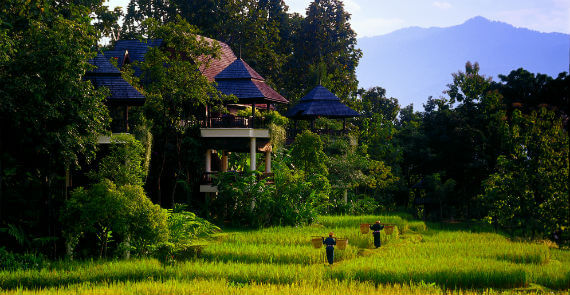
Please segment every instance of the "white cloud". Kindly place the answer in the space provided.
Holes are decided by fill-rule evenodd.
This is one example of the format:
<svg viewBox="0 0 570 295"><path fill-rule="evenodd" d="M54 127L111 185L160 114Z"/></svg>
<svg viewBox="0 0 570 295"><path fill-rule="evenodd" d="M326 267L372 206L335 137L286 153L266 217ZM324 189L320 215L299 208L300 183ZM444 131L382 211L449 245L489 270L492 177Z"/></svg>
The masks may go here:
<svg viewBox="0 0 570 295"><path fill-rule="evenodd" d="M345 10L352 14L360 11L361 10L361 6L356 3L356 1L352 0L345 0L344 2Z"/></svg>
<svg viewBox="0 0 570 295"><path fill-rule="evenodd" d="M445 2L436 1L432 3L432 5L438 8L443 9L448 9L452 7L451 3Z"/></svg>
<svg viewBox="0 0 570 295"><path fill-rule="evenodd" d="M562 9L560 10L533 9L526 8L522 9L519 9L503 11L499 11L492 16L492 18L500 20L518 27L522 27L540 31L543 32L553 32L570 33L570 21L568 17L569 10Z"/></svg>
<svg viewBox="0 0 570 295"><path fill-rule="evenodd" d="M358 34L358 38L365 37L376 36L386 34L398 29L404 26L405 22L402 18L370 18L357 20L352 21L352 27L357 34Z"/></svg>
<svg viewBox="0 0 570 295"><path fill-rule="evenodd" d="M309 5L311 1L312 0L285 0L286 5L290 6L289 7L289 12L295 12L299 13L304 16L306 11L306 9Z"/></svg>

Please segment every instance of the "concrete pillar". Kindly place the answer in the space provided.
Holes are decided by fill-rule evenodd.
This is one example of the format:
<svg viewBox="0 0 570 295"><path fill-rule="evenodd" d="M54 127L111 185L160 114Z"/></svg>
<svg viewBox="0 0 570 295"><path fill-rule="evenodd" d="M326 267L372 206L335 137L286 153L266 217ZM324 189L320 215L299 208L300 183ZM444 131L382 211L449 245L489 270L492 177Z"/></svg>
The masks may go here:
<svg viewBox="0 0 570 295"><path fill-rule="evenodd" d="M256 169L256 139L257 138L254 137L250 138L250 169L251 171L255 171Z"/></svg>
<svg viewBox="0 0 570 295"><path fill-rule="evenodd" d="M271 173L271 150L269 149L268 148L265 152L265 173Z"/></svg>
<svg viewBox="0 0 570 295"><path fill-rule="evenodd" d="M221 168L222 172L227 172L228 170L228 153L225 151L223 151L222 154L222 159Z"/></svg>
<svg viewBox="0 0 570 295"><path fill-rule="evenodd" d="M211 155L212 151L211 149L207 149L206 151L205 158L205 171L206 173L211 172Z"/></svg>

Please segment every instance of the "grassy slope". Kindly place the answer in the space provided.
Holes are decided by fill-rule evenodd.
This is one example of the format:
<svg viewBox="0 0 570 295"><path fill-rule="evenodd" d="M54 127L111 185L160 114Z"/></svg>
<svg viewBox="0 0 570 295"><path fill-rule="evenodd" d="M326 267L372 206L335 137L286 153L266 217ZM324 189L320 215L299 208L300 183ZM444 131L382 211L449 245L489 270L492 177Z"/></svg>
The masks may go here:
<svg viewBox="0 0 570 295"><path fill-rule="evenodd" d="M164 266L152 259L113 262L65 263L51 269L10 272L0 272L0 287L13 293L41 293L38 288L49 288L44 293L92 293L112 293L119 289L125 294L146 293L150 294L171 293L182 290L190 292L257 294L263 291L282 294L306 294L313 289L325 290L333 294L355 290L368 294L441 294L446 289L487 289L488 294L496 294L490 288L520 288L568 290L570 283L570 252L550 248L543 244L513 242L498 234L482 232L473 233L466 230L473 227L427 229L423 222L407 220L407 216L349 216L345 217L320 217L320 224L307 227L277 227L254 231L240 231L229 233L226 237L204 249L201 259ZM337 236L349 238L349 248L335 251L337 263L331 268L322 265L324 249L313 249L309 242L310 236L322 236L332 230ZM383 246L379 249L370 249L372 236L359 234L359 223L370 223L377 219L397 225L399 230L389 236L382 234ZM466 290L465 294L478 293ZM21 286L31 290L20 290Z"/></svg>

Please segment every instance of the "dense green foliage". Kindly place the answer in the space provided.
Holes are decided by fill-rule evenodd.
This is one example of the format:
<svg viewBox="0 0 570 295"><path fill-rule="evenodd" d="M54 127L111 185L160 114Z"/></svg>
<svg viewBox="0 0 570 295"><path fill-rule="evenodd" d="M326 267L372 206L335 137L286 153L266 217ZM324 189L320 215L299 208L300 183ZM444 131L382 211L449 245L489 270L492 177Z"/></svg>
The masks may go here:
<svg viewBox="0 0 570 295"><path fill-rule="evenodd" d="M109 153L99 158L98 167L90 172L90 178L95 182L107 179L118 185L125 185L129 184L143 186L146 175L144 167L144 157L145 151L143 145L130 134L113 134L110 139Z"/></svg>
<svg viewBox="0 0 570 295"><path fill-rule="evenodd" d="M323 150L323 143L318 135L308 130L305 130L295 138L295 141L291 148L291 159L292 163L296 168L306 172L309 175L319 174L324 176L328 175L328 169L326 165L326 155Z"/></svg>
<svg viewBox="0 0 570 295"><path fill-rule="evenodd" d="M106 91L102 89L94 89L91 83L81 78L91 67L87 61L95 55L93 48L97 41L97 32L90 23L89 8L71 3L63 7L54 1L3 1L0 11L0 34L2 41L0 57L0 220L2 228L8 224L17 224L29 238L50 238L52 242L43 246L45 253L55 254L56 248L56 238L58 234L57 218L58 206L62 201L66 171L72 171L79 168L79 164L93 158L97 136L105 131L108 121L107 109L103 103Z"/></svg>
<svg viewBox="0 0 570 295"><path fill-rule="evenodd" d="M307 175L303 170L289 168L287 164L278 162L274 167L274 184L267 184L267 179L260 178L259 173L239 174L233 172L221 173L218 179L217 184L219 191L218 196L208 205L210 215L219 221L229 221L232 226L251 227L262 227L274 225L290 225L309 224L314 220L318 213L324 212L328 202L328 195L330 191L330 185L327 178L320 174Z"/></svg>
<svg viewBox="0 0 570 295"><path fill-rule="evenodd" d="M569 160L568 133L564 131L560 119L554 118L554 113L541 109L538 113L533 111L530 116L522 116L518 110L514 111L512 120L506 129L504 137L507 141L509 153L498 157L496 172L490 175L484 184L485 192L481 197L489 207L489 214L493 221L514 232L529 233L533 236L544 232L560 235L568 225L568 213L570 209L568 191L568 178Z"/></svg>
<svg viewBox="0 0 570 295"><path fill-rule="evenodd" d="M521 69L501 77L502 83L497 83L479 74L479 64L467 62L464 71L452 74L453 82L448 86L447 97L429 98L422 112L414 112L412 105L401 109L394 98L385 98L383 89L360 90L361 99L360 106L365 118L358 121L361 134L359 144L366 150L369 157L388 166L396 181L379 191L367 193L383 204L392 204L415 209L415 214L427 219L484 218L513 234L531 237L556 237L558 242L568 241L569 224L568 197L568 146L567 117L560 107L567 98L564 86L568 76L563 72L556 80L540 74L536 76ZM362 185L355 188L354 192L363 190Z"/></svg>
<svg viewBox="0 0 570 295"><path fill-rule="evenodd" d="M68 254L72 256L76 246L80 244L83 236L90 233L94 234L97 239L99 257L106 257L110 241L116 242L114 250L131 250L140 255L147 254L153 245L166 241L168 237L167 217L163 209L153 203L148 199L141 186L129 185L116 186L111 182L106 180L87 189L79 188L73 191L69 200L67 200L60 216L60 220L64 226L64 236L67 240Z"/></svg>
<svg viewBox="0 0 570 295"><path fill-rule="evenodd" d="M203 219L196 216L194 213L186 211L186 206L178 204L172 209L167 209L167 221L169 233L168 241L163 243L154 244L154 251L153 255L163 262L172 262L178 260L186 260L197 256L200 252L202 248L201 240L206 240L211 235L220 230L218 227Z"/></svg>

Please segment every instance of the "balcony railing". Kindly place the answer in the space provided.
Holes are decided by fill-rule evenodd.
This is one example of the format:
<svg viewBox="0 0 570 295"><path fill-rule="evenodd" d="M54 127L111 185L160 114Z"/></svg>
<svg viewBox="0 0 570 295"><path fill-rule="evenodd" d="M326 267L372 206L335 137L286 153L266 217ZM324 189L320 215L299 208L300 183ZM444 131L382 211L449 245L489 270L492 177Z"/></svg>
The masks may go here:
<svg viewBox="0 0 570 295"><path fill-rule="evenodd" d="M243 117L244 116L225 115L214 117L208 117L202 120L201 121L201 127L204 128L252 128L265 129L267 125L265 118L261 117L253 117L249 116Z"/></svg>

